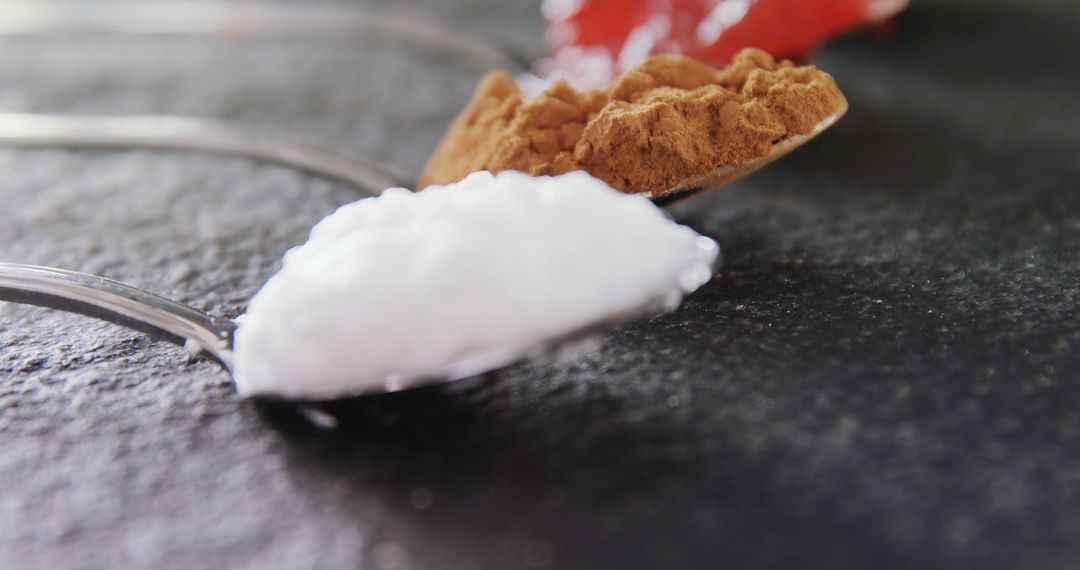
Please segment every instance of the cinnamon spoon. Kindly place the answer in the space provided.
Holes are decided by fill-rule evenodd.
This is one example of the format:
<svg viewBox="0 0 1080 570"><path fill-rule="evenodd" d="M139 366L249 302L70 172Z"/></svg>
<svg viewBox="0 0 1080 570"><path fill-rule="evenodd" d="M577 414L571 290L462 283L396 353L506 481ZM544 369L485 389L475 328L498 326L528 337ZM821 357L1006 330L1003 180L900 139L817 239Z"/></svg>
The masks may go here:
<svg viewBox="0 0 1080 570"><path fill-rule="evenodd" d="M0 113L0 147L180 150L240 157L279 164L344 184L363 194L374 196L391 187L410 187L409 178L392 166L376 164L374 160L345 154L322 146L283 136L278 136L242 129L223 122L189 117L145 116L82 117L29 113ZM848 107L845 101L838 110L815 126L809 133L790 136L775 142L767 155L740 165L719 167L706 175L689 178L672 188L657 192L644 192L658 204L664 205L725 186L756 171L802 146L835 124L846 112Z"/></svg>

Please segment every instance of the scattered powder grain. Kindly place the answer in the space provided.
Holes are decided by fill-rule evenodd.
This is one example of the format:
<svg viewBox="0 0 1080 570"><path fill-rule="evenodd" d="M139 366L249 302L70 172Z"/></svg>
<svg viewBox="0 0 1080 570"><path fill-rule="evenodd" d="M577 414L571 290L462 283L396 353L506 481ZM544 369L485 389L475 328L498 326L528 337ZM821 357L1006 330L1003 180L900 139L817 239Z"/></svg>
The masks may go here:
<svg viewBox="0 0 1080 570"><path fill-rule="evenodd" d="M724 166L738 166L768 155L773 144L791 136L810 133L820 123L843 108L846 102L831 76L810 66L796 67L790 61L776 61L764 51L748 49L738 54L730 65L720 71L692 59L675 56L656 56L622 76L606 90L580 92L560 81L532 100L525 101L514 79L504 72L492 72L479 83L473 99L452 125L426 166L419 186L453 183L476 171L520 170L532 175L555 175L582 169L625 193L652 192L655 197Z"/></svg>

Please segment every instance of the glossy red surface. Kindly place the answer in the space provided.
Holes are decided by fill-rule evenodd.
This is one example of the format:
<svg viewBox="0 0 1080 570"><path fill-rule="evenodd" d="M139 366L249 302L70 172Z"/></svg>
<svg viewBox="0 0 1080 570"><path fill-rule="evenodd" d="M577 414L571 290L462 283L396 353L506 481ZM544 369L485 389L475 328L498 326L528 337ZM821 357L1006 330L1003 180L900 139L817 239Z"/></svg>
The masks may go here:
<svg viewBox="0 0 1080 570"><path fill-rule="evenodd" d="M637 64L647 56L660 53L680 53L720 66L744 47L756 47L781 57L798 57L807 54L829 38L864 24L879 22L905 8L907 0L547 0L543 8L549 23L548 37L553 49L553 57L543 70L547 75L561 75L581 80L587 84L601 83Z"/></svg>

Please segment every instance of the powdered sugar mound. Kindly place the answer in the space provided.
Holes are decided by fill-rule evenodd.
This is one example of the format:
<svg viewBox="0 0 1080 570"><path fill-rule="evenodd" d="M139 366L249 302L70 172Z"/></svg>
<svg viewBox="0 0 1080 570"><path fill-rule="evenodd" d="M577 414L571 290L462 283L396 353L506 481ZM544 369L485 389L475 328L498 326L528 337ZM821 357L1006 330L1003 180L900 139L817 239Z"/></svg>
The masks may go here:
<svg viewBox="0 0 1080 570"><path fill-rule="evenodd" d="M273 395L300 399L340 397L374 390L403 388L425 380L474 373L529 355L537 346L593 324L676 307L683 296L710 280L719 253L715 242L669 220L665 213L643 197L624 195L582 171L555 177L534 177L518 172L478 172L453 185L429 187L420 194L393 188L381 196L344 205L314 227L307 243L286 253L282 268L252 300L235 336L235 378L242 395Z"/></svg>

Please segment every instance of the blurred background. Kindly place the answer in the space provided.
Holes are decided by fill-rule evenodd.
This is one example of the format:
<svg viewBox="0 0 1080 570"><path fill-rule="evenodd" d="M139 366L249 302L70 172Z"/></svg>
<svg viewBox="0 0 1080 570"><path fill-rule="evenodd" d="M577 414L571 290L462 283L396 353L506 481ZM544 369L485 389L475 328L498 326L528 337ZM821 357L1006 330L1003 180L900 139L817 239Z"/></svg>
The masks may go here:
<svg viewBox="0 0 1080 570"><path fill-rule="evenodd" d="M326 434L282 408L244 402L216 366L109 324L0 303L0 566L7 568L371 568L383 570L513 568L1076 568L1080 563L1080 242L1080 7L1072 0L914 0L906 2L675 1L571 2L410 0L393 2L9 1L0 2L0 112L87 115L163 114L202 117L315 142L416 174L485 71L506 65L574 76L583 55L600 56L610 71L644 54L697 40L700 57L726 58L727 38L763 38L834 75L852 105L841 124L793 155L721 192L672 208L677 219L719 240L727 259L721 275L676 312L605 335L598 351L568 364L519 366L478 381L338 404L340 429ZM222 315L234 317L317 219L359 196L348 188L276 165L181 152L0 148L0 260L51 265L105 275Z"/></svg>

